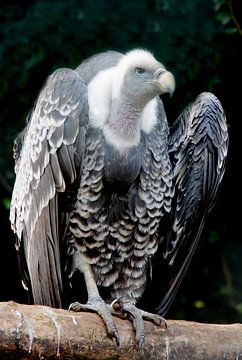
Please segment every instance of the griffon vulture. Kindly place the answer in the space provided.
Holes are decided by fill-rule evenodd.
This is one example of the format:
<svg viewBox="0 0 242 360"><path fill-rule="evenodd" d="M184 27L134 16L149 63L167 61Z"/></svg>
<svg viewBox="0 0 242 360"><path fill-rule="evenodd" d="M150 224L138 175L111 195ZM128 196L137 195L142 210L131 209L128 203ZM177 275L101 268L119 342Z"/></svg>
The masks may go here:
<svg viewBox="0 0 242 360"><path fill-rule="evenodd" d="M192 258L206 218L214 203L224 173L228 142L228 133L224 112L218 99L212 93L201 93L169 128L160 94L174 92L175 82L173 75L148 51L136 49L125 54L109 51L90 57L74 70L66 68L60 69L49 76L39 95L26 127L15 141L14 150L16 179L12 196L10 217L13 230L16 234L16 246L20 259L23 284L31 293L34 303L61 308L65 294L64 279L72 279L74 273L78 272L82 274L80 282L81 291L87 291L87 303L74 302L70 306L71 310L95 311L103 318L109 335L119 343L119 337L112 314L129 316L134 324L138 348L145 342L143 318L160 324L177 291ZM148 302L155 313L147 312Z"/></svg>

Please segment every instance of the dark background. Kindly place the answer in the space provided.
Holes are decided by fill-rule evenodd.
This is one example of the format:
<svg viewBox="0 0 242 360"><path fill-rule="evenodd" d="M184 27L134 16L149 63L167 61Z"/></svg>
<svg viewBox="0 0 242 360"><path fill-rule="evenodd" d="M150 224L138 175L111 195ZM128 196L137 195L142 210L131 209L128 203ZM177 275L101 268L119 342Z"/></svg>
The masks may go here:
<svg viewBox="0 0 242 360"><path fill-rule="evenodd" d="M31 108L46 77L57 68L62 67L74 68L85 58L95 53L108 49L126 51L136 47L147 48L176 75L177 89L172 99L164 99L169 121L173 121L183 109L202 91L212 91L221 101L226 113L230 129L230 143L227 169L219 199L208 221L194 258L178 295L169 312L168 317L208 322L242 322L242 258L241 219L241 155L242 58L242 11L239 5L240 1L216 0L149 0L109 1L105 0L65 1L1 1L0 10L0 222L0 301L14 300L20 302L27 302L27 296L21 286L14 246L14 237L11 231L8 218L11 193L14 180L12 150L13 139L24 126L27 114Z"/></svg>

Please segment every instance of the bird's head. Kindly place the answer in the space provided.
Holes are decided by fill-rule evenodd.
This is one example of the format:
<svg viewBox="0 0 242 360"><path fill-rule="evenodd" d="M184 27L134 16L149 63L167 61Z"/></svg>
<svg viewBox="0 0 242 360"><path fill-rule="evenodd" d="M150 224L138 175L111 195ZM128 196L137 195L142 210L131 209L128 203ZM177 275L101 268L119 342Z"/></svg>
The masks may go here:
<svg viewBox="0 0 242 360"><path fill-rule="evenodd" d="M157 61L150 52L143 50L132 50L123 56L116 67L116 72L114 77L112 97L117 99L121 94L136 102L144 105L149 101L156 96L164 93L168 93L172 94L175 88L175 80L173 74L165 69L164 65Z"/></svg>

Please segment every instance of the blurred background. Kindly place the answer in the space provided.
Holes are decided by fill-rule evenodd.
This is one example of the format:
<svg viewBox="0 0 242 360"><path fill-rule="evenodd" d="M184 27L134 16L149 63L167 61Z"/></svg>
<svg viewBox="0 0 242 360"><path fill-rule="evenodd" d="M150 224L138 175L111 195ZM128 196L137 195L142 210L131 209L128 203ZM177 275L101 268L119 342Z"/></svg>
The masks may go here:
<svg viewBox="0 0 242 360"><path fill-rule="evenodd" d="M124 1L90 0L30 1L21 1L1 1L0 10L0 259L0 301L14 300L22 303L27 302L27 296L21 285L14 245L14 237L8 220L11 194L14 178L12 152L13 141L18 132L24 127L27 115L34 103L41 87L47 76L59 67L75 68L83 59L97 52L109 49L124 51L137 47L147 48L176 75L177 88L173 98L164 100L169 121L174 121L181 111L202 91L212 91L221 101L228 119L230 135L230 145L227 169L219 199L208 220L197 250L187 275L166 318L172 318L219 323L242 322L242 240L240 231L241 197L241 154L242 90L242 13L241 0L134 0Z"/></svg>

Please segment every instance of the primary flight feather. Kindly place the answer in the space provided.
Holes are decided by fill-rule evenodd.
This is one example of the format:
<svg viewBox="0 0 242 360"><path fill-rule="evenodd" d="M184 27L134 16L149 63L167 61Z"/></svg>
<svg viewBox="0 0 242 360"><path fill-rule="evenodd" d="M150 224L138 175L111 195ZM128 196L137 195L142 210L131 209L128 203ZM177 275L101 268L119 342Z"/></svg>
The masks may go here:
<svg viewBox="0 0 242 360"><path fill-rule="evenodd" d="M10 217L12 228L16 234L16 246L20 257L22 280L25 287L31 292L34 303L58 307L62 306L65 295L64 279L71 279L76 272L83 274L88 298L86 304L72 303L69 309L96 311L104 320L109 335L119 341L117 330L111 314L121 315L130 314L136 328L136 339L139 347L144 343L144 327L142 318L151 320L158 324L162 321L162 317L136 308L137 301L146 308L148 302L161 315L165 314L178 289L193 255L206 218L214 203L224 173L228 142L228 134L225 116L219 100L212 93L202 93L169 129L162 101L159 96L163 93L173 93L175 86L174 76L148 51L136 49L124 54L110 51L96 55L86 60L75 70L59 69L50 76L40 93L25 129L15 141L14 151L16 178L12 197Z"/></svg>

